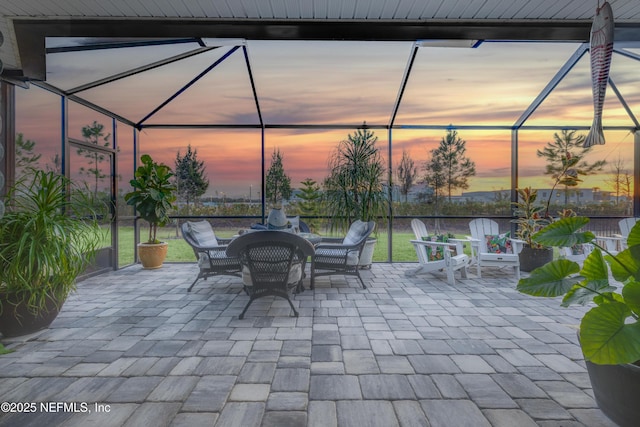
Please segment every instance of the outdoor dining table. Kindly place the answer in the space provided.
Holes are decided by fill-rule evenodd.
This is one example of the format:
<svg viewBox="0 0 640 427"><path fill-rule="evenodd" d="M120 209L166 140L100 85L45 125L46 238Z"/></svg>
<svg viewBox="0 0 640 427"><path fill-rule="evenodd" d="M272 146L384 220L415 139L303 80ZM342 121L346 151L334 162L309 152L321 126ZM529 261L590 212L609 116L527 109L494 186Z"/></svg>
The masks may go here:
<svg viewBox="0 0 640 427"><path fill-rule="evenodd" d="M318 235L319 234L304 232L298 233L293 233L299 236L310 242L314 246L318 244L322 241L322 236ZM234 239L245 233L252 233L259 232L278 231L276 230L268 230L252 229L248 229L242 231L242 232L233 236ZM281 231L283 230L278 230Z"/></svg>
<svg viewBox="0 0 640 427"><path fill-rule="evenodd" d="M252 235L260 233L278 232L273 235L281 236L281 233L296 235L310 243L310 245L315 253L315 248L322 240L322 236L314 233L305 232L295 233L290 233L288 229L279 230L246 229L248 230L240 230L240 232L232 237L233 241L234 241L240 237L250 234ZM306 277L305 267L306 267L308 261L308 257L301 259L301 266L302 278ZM299 293L304 291L304 286L301 279L295 288L294 293ZM260 241L268 241L268 238L261 236ZM276 240L274 237L274 244L276 244Z"/></svg>
<svg viewBox="0 0 640 427"><path fill-rule="evenodd" d="M316 245L322 241L322 237L320 235L313 233L311 233L301 232L296 234L301 237L302 237L308 241L313 245L315 246Z"/></svg>

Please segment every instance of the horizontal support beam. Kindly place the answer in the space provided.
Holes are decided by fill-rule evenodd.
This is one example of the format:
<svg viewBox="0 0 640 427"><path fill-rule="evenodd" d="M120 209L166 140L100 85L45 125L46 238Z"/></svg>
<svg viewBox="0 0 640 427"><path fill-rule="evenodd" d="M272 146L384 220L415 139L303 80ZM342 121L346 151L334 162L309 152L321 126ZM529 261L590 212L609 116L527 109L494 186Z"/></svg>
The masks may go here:
<svg viewBox="0 0 640 427"><path fill-rule="evenodd" d="M32 79L46 80L45 55L45 37L154 38L234 38L252 40L339 40L362 41L413 41L427 39L521 40L588 42L591 20L569 21L537 20L492 20L482 21L460 20L431 20L427 21L409 20L294 20L217 19L157 19L153 18L109 19L91 19L84 17L76 19L17 19L13 21L19 53L25 75Z"/></svg>

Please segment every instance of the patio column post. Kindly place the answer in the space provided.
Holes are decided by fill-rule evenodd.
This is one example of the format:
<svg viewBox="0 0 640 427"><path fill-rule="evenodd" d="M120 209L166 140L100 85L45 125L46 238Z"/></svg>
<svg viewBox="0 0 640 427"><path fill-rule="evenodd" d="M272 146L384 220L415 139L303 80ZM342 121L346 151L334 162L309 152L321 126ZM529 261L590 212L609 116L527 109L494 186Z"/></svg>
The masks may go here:
<svg viewBox="0 0 640 427"><path fill-rule="evenodd" d="M633 210L632 215L637 218L640 214L640 129L635 129L633 133L634 135L634 159L633 163L634 167L633 180Z"/></svg>
<svg viewBox="0 0 640 427"><path fill-rule="evenodd" d="M137 163L139 147L139 135L140 129L136 127L133 127L133 168L132 172L134 177L137 167ZM135 208L133 212L134 218L134 241L133 243L134 263L138 263L139 259L137 250L137 246L140 242L139 235L139 225L138 223Z"/></svg>
<svg viewBox="0 0 640 427"><path fill-rule="evenodd" d="M511 137L512 144L511 153L511 196L510 198L511 202L518 202L518 195L517 191L519 183L518 182L518 133L519 127L512 128ZM516 231L516 224L511 222L511 235L514 236ZM511 217L514 217L514 206L512 203L511 207L510 212Z"/></svg>
<svg viewBox="0 0 640 427"><path fill-rule="evenodd" d="M0 183L5 182L0 187L0 197L4 196L8 187L12 185L15 179L15 86L5 82L0 82Z"/></svg>
<svg viewBox="0 0 640 427"><path fill-rule="evenodd" d="M261 130L261 223L265 224L265 212L266 196L265 198L266 190L266 184L265 175L266 171L265 166L265 127L262 123Z"/></svg>
<svg viewBox="0 0 640 427"><path fill-rule="evenodd" d="M392 136L392 128L390 125L388 128L388 202L388 221L387 232L388 236L387 249L387 262L392 262L393 248L393 189L392 185L393 179L392 180L393 172L393 162L392 155L393 151Z"/></svg>
<svg viewBox="0 0 640 427"><path fill-rule="evenodd" d="M61 172L67 179L71 179L69 166L70 148L67 140L68 136L68 100L67 96L61 96L61 165Z"/></svg>

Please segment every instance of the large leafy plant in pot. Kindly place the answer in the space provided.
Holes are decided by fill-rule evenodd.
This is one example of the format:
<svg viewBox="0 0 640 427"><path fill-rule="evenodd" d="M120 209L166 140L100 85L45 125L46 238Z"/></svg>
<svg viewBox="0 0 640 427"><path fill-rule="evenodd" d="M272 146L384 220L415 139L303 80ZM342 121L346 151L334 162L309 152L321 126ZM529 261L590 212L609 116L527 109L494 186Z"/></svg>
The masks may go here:
<svg viewBox="0 0 640 427"><path fill-rule="evenodd" d="M51 171L28 169L23 178L8 190L6 202L7 211L0 221L0 331L5 336L17 336L35 332L48 327L55 318L69 294L76 289L76 278L85 271L95 256L101 240L101 233L98 221L99 213L92 198L92 192L75 185L63 176Z"/></svg>
<svg viewBox="0 0 640 427"><path fill-rule="evenodd" d="M134 190L126 194L124 198L128 205L134 206L140 217L149 223L149 234L147 242L138 244L138 256L144 268L160 268L167 254L168 244L157 239L157 229L169 223L169 212L175 208L174 203L176 199L176 188L171 179L174 175L170 167L162 163L155 162L149 154L141 155L141 165L136 169L134 179L129 181Z"/></svg>
<svg viewBox="0 0 640 427"><path fill-rule="evenodd" d="M331 219L331 229L345 232L355 220L369 221L376 221L380 217L386 217L388 204L387 189L383 181L386 169L378 147L376 145L377 137L364 126L353 134L349 134L346 140L341 140L329 157L329 175L324 182L324 200ZM376 240L371 238L371 243L366 246L361 257L360 266L370 265L373 254L373 246Z"/></svg>
<svg viewBox="0 0 640 427"><path fill-rule="evenodd" d="M593 243L595 248L584 262L582 270L576 262L564 259L557 259L531 272L530 276L519 281L517 289L525 294L544 297L563 297L561 305L595 303L582 319L579 328L579 338L592 384L596 401L605 414L622 426L636 425L640 417L640 406L636 404L640 389L640 221L631 231L628 237L628 249L614 255L593 241L595 237L592 232L582 230L590 221L584 217L566 217L548 225L532 237L535 241L545 245L563 247L571 247L576 244ZM618 283L611 283L610 274Z"/></svg>
<svg viewBox="0 0 640 427"><path fill-rule="evenodd" d="M518 190L518 202L513 203L515 219L511 221L517 224L516 238L524 241L525 245L519 254L520 262L520 270L529 272L547 263L553 259L553 248L533 240L533 236L545 226L550 223L548 215L548 208L537 203L538 194L536 190L528 187Z"/></svg>

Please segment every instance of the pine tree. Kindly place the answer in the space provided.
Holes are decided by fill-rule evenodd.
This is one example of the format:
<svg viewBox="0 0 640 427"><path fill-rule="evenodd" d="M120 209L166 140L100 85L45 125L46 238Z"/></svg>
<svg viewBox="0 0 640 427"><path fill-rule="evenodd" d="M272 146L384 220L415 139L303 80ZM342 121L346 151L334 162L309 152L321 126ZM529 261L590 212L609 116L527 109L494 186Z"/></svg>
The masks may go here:
<svg viewBox="0 0 640 427"><path fill-rule="evenodd" d="M283 157L279 150L280 149L275 149L272 155L271 164L266 175L266 197L269 202L273 204L277 204L283 200L291 198L292 190L290 184L292 179L285 173L283 163Z"/></svg>
<svg viewBox="0 0 640 427"><path fill-rule="evenodd" d="M468 179L476 174L475 163L466 156L466 142L458 136L457 131L450 129L441 140L439 146L430 152L431 158L425 165L426 175L424 181L433 188L437 203L438 196L446 194L450 203L453 191L457 189L465 189L469 188Z"/></svg>
<svg viewBox="0 0 640 427"><path fill-rule="evenodd" d="M209 185L209 181L205 173L206 169L204 165L204 161L199 161L197 157L197 149L192 149L189 143L185 156L181 156L180 151L177 152L175 163L175 178L177 189L177 194L179 199L186 202L188 213L190 208L190 203L195 203L206 191Z"/></svg>
<svg viewBox="0 0 640 427"><path fill-rule="evenodd" d="M547 163L544 174L550 175L554 182L547 203L547 208L545 215L549 216L549 207L553 193L557 185L564 185L565 193L565 205L568 201L568 191L569 187L575 187L582 181L581 177L594 174L602 170L606 163L606 160L600 160L590 164L583 160L593 147L583 147L585 136L576 134L577 130L562 130L560 134L554 132L554 140L550 142L541 150L537 150L536 155L545 159Z"/></svg>
<svg viewBox="0 0 640 427"><path fill-rule="evenodd" d="M25 138L21 132L16 135L15 146L15 153L16 161L15 165L16 169L16 176L19 176L27 168L38 168L38 164L42 154L36 154L34 153L36 142Z"/></svg>
<svg viewBox="0 0 640 427"><path fill-rule="evenodd" d="M442 161L434 154L435 150L432 150L430 154L431 156L429 160L424 165L424 169L426 173L422 181L429 186L431 190L431 198L436 206L436 214L438 211L438 203L443 195L446 181Z"/></svg>
<svg viewBox="0 0 640 427"><path fill-rule="evenodd" d="M83 155L89 162L89 168L81 167L79 169L80 174L86 174L94 179L94 195L97 197L99 182L108 176L102 169L100 165L108 156L99 151L82 148L77 148L77 155ZM93 121L93 123L82 128L82 135L86 142L101 147L109 147L109 143L110 134L104 134L104 126L96 121Z"/></svg>
<svg viewBox="0 0 640 427"><path fill-rule="evenodd" d="M308 220L308 225L314 233L318 228L315 217L319 215L320 209L320 203L322 195L320 191L320 188L316 181L310 178L306 178L301 184L302 186L300 190L301 192L298 197L303 200L298 205L300 214L312 218Z"/></svg>

